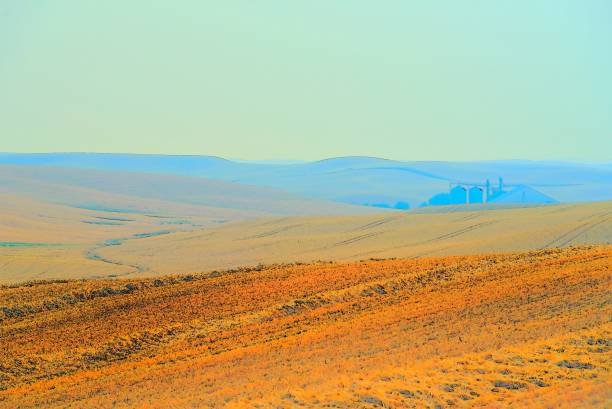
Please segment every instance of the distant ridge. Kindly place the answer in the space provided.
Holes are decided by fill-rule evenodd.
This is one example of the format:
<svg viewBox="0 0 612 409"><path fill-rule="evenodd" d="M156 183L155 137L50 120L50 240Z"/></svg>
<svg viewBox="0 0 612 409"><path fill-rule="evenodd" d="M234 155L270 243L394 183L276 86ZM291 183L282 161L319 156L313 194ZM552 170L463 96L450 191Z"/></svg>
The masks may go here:
<svg viewBox="0 0 612 409"><path fill-rule="evenodd" d="M64 204L72 207L120 212L153 212L204 215L233 220L276 215L314 215L361 214L373 211L362 207L330 202L318 199L311 199L270 187L248 185L222 180L216 180L182 175L100 170L54 166L0 165L0 194L17 195L33 198L44 202Z"/></svg>
<svg viewBox="0 0 612 409"><path fill-rule="evenodd" d="M612 200L612 163L585 163L550 161L502 160L471 162L420 161L396 161L382 158L362 156L346 156L301 163L258 163L251 161L233 161L215 156L181 155L118 154L108 153L59 153L19 154L5 153L0 155L0 164L16 164L32 166L56 166L88 169L139 172L201 177L283 190L300 196L350 204L369 205L373 203L391 207L398 203L406 203L413 209L437 193L448 191L448 182L465 181L483 183L487 179L502 177L508 186L526 185L541 192L545 196L561 202L580 202Z"/></svg>

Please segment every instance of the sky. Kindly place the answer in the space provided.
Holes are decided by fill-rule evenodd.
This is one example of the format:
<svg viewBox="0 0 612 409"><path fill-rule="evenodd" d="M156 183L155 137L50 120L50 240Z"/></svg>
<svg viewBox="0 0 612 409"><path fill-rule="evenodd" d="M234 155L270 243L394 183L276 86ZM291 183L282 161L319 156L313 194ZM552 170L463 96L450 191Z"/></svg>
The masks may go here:
<svg viewBox="0 0 612 409"><path fill-rule="evenodd" d="M280 160L310 160L349 155L364 155L406 160L465 160L520 159L612 161L612 2L606 0L424 1L393 0L225 1L189 0L1 0L0 5L0 152L115 152L216 155L230 158Z"/></svg>

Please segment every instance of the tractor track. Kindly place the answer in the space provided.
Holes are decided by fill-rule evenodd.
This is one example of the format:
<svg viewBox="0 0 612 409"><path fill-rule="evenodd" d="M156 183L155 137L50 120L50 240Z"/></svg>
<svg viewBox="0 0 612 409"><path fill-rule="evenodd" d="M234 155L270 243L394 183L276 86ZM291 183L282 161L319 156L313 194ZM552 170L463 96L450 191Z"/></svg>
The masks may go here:
<svg viewBox="0 0 612 409"><path fill-rule="evenodd" d="M562 247L567 245L579 237L590 231L596 227L610 220L609 216L612 212L608 212L602 213L581 220L590 220L582 224L573 228L552 240L542 247L540 248L542 249L554 247Z"/></svg>

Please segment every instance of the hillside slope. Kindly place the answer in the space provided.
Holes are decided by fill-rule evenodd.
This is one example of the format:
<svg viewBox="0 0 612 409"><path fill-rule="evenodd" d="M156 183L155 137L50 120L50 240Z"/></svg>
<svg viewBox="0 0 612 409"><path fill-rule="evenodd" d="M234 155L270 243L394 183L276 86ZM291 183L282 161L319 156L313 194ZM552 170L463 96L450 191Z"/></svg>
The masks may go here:
<svg viewBox="0 0 612 409"><path fill-rule="evenodd" d="M266 217L232 222L225 219L230 213L217 214L220 218L211 217L199 207L194 214L176 214L177 206L171 208L173 213L129 212L77 208L59 204L50 204L20 196L0 195L0 283L12 283L35 279L93 278L204 271L265 263L326 260L355 260L391 257L420 257L429 255L468 254L497 251L515 251L583 244L612 244L612 202L516 208L512 207L472 206L431 207L408 213L391 212L349 216ZM231 215L236 218L252 216L248 213Z"/></svg>
<svg viewBox="0 0 612 409"><path fill-rule="evenodd" d="M123 245L110 247L100 250L105 257L132 264L137 263L147 266L147 273L192 272L262 263L327 260L354 260L395 257L418 257L430 255L469 254L502 251L517 251L582 244L612 243L612 201L602 203L559 205L497 210L480 210L479 206L463 207L461 213L451 207L447 213L393 213L362 216L272 218L225 224L221 226L127 242Z"/></svg>
<svg viewBox="0 0 612 409"><path fill-rule="evenodd" d="M53 408L202 407L251 408L255 407L312 408L514 407L603 408L612 403L611 384L612 311L611 284L612 247L604 246L510 254L300 265L275 266L145 280L72 281L0 288L0 408Z"/></svg>
<svg viewBox="0 0 612 409"><path fill-rule="evenodd" d="M110 246L117 246L129 240L138 240L173 232L213 227L230 221L254 219L276 215L373 213L373 209L302 198L272 189L181 176L97 171L74 169L0 165L0 283L49 278L109 277L144 271L140 263L128 263L103 257L98 250Z"/></svg>
<svg viewBox="0 0 612 409"><path fill-rule="evenodd" d="M203 215L213 217L224 217L228 219L242 219L270 215L336 214L367 213L368 209L323 201L307 199L286 192L264 187L259 187L202 178L161 174L103 171L83 169L16 165L0 165L0 194L25 195L42 201L65 204L69 206L125 212L159 212L182 215Z"/></svg>
<svg viewBox="0 0 612 409"><path fill-rule="evenodd" d="M186 210L177 205L167 208L155 208L159 210L165 210L169 213L139 213L135 211L121 212L90 208L81 208L55 203L49 203L24 195L12 195L0 194L0 282L11 282L40 278L59 277L63 278L111 276L124 274L135 270L135 266L129 266L103 259L97 254L96 249L107 244L118 244L124 240L147 236L157 232L158 234L217 225L227 217L247 217L250 213L230 212L214 208L205 213L203 206L198 209L202 214L190 215L173 213ZM136 203L149 204L148 200ZM102 196L108 199L113 195Z"/></svg>
<svg viewBox="0 0 612 409"><path fill-rule="evenodd" d="M528 185L561 202L575 202L612 200L612 165L606 164L536 161L490 161L468 162L398 161L368 157L341 157L312 162L292 164L270 164L237 162L210 156L181 156L117 154L69 153L65 154L0 154L0 163L45 166L62 166L103 170L115 170L196 176L276 188L304 196L355 204L381 204L394 205L399 201L409 203L414 209L435 194L448 191L448 182L484 183L488 177L494 185L499 177L503 177L507 185Z"/></svg>

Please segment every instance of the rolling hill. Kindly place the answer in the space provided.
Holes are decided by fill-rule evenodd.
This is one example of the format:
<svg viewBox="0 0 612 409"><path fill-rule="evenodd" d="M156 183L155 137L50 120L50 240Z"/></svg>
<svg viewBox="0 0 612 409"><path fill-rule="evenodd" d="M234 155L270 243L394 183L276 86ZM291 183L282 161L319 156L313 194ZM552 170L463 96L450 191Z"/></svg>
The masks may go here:
<svg viewBox="0 0 612 409"><path fill-rule="evenodd" d="M612 201L587 204L572 204L490 210L480 210L477 206L458 212L452 206L447 213L404 213L394 212L386 214L355 216L272 218L226 224L221 226L127 242L122 245L101 249L101 255L127 263L139 263L146 266L149 273L193 272L232 267L283 262L310 262L318 260L359 260L373 258L406 257L419 257L432 255L475 254L505 251L521 251L581 244L612 244Z"/></svg>
<svg viewBox="0 0 612 409"><path fill-rule="evenodd" d="M197 215L232 220L274 215L332 214L363 213L369 210L362 207L350 206L319 200L308 199L271 188L253 186L198 177L179 176L170 174L158 174L127 172L103 171L76 168L47 167L20 165L0 165L0 193L12 195L23 195L47 202L64 204L69 206L99 210L109 210L126 213L135 212L157 212L181 215Z"/></svg>
<svg viewBox="0 0 612 409"><path fill-rule="evenodd" d="M461 206L426 208L411 212L387 212L368 215L338 216L281 216L230 221L222 223L205 215L164 215L138 212L122 213L96 209L82 209L56 204L52 205L1 195L0 209L5 216L0 220L0 243L9 244L0 248L1 283L12 283L35 279L54 279L128 276L135 277L175 273L186 273L281 262L310 262L318 260L334 260L341 261L396 257L421 257L431 255L475 254L488 252L529 250L583 244L612 244L612 202L521 207ZM9 243L23 243L13 247Z"/></svg>
<svg viewBox="0 0 612 409"><path fill-rule="evenodd" d="M359 205L394 205L398 202L404 202L415 208L435 194L447 191L449 182L462 182L483 183L488 178L496 184L498 177L503 177L507 186L528 185L561 202L579 202L612 200L612 166L608 163L599 164L587 163L532 161L433 162L397 161L367 157L340 157L313 162L289 164L244 163L208 156L169 156L159 155L69 153L65 154L0 154L0 164L19 164L31 166L55 166L85 168L101 170L115 170L195 176L279 189L303 196Z"/></svg>
<svg viewBox="0 0 612 409"><path fill-rule="evenodd" d="M139 263L123 263L102 257L97 250L110 245L118 245L127 240L138 240L157 235L219 225L230 221L255 219L262 217L298 215L364 214L375 210L362 207L304 198L275 189L201 178L172 175L103 171L85 169L18 165L0 165L0 282L9 282L58 277L110 277L144 270Z"/></svg>
<svg viewBox="0 0 612 409"><path fill-rule="evenodd" d="M294 165L240 164L215 158L207 170L218 179L179 174L184 158L168 163L161 173L142 173L160 167L149 156L136 163L122 156L124 170L92 169L88 163L0 164L0 376L0 408L255 407L347 408L460 407L605 407L612 402L609 359L612 331L609 320L612 248L612 201L547 205L509 203L422 208L401 212L342 203L376 204L419 195L448 184L443 165L410 166L372 158L346 158ZM608 170L603 166L563 176L572 190L605 185ZM462 163L465 178L484 176L482 164L469 171ZM538 179L527 171L514 177L536 183ZM98 166L109 164L104 156Z"/></svg>
<svg viewBox="0 0 612 409"><path fill-rule="evenodd" d="M533 407L577 409L609 406L612 335L610 298L612 246L594 246L518 253L339 263L291 264L151 279L64 281L0 287L0 408L221 408L484 408Z"/></svg>

